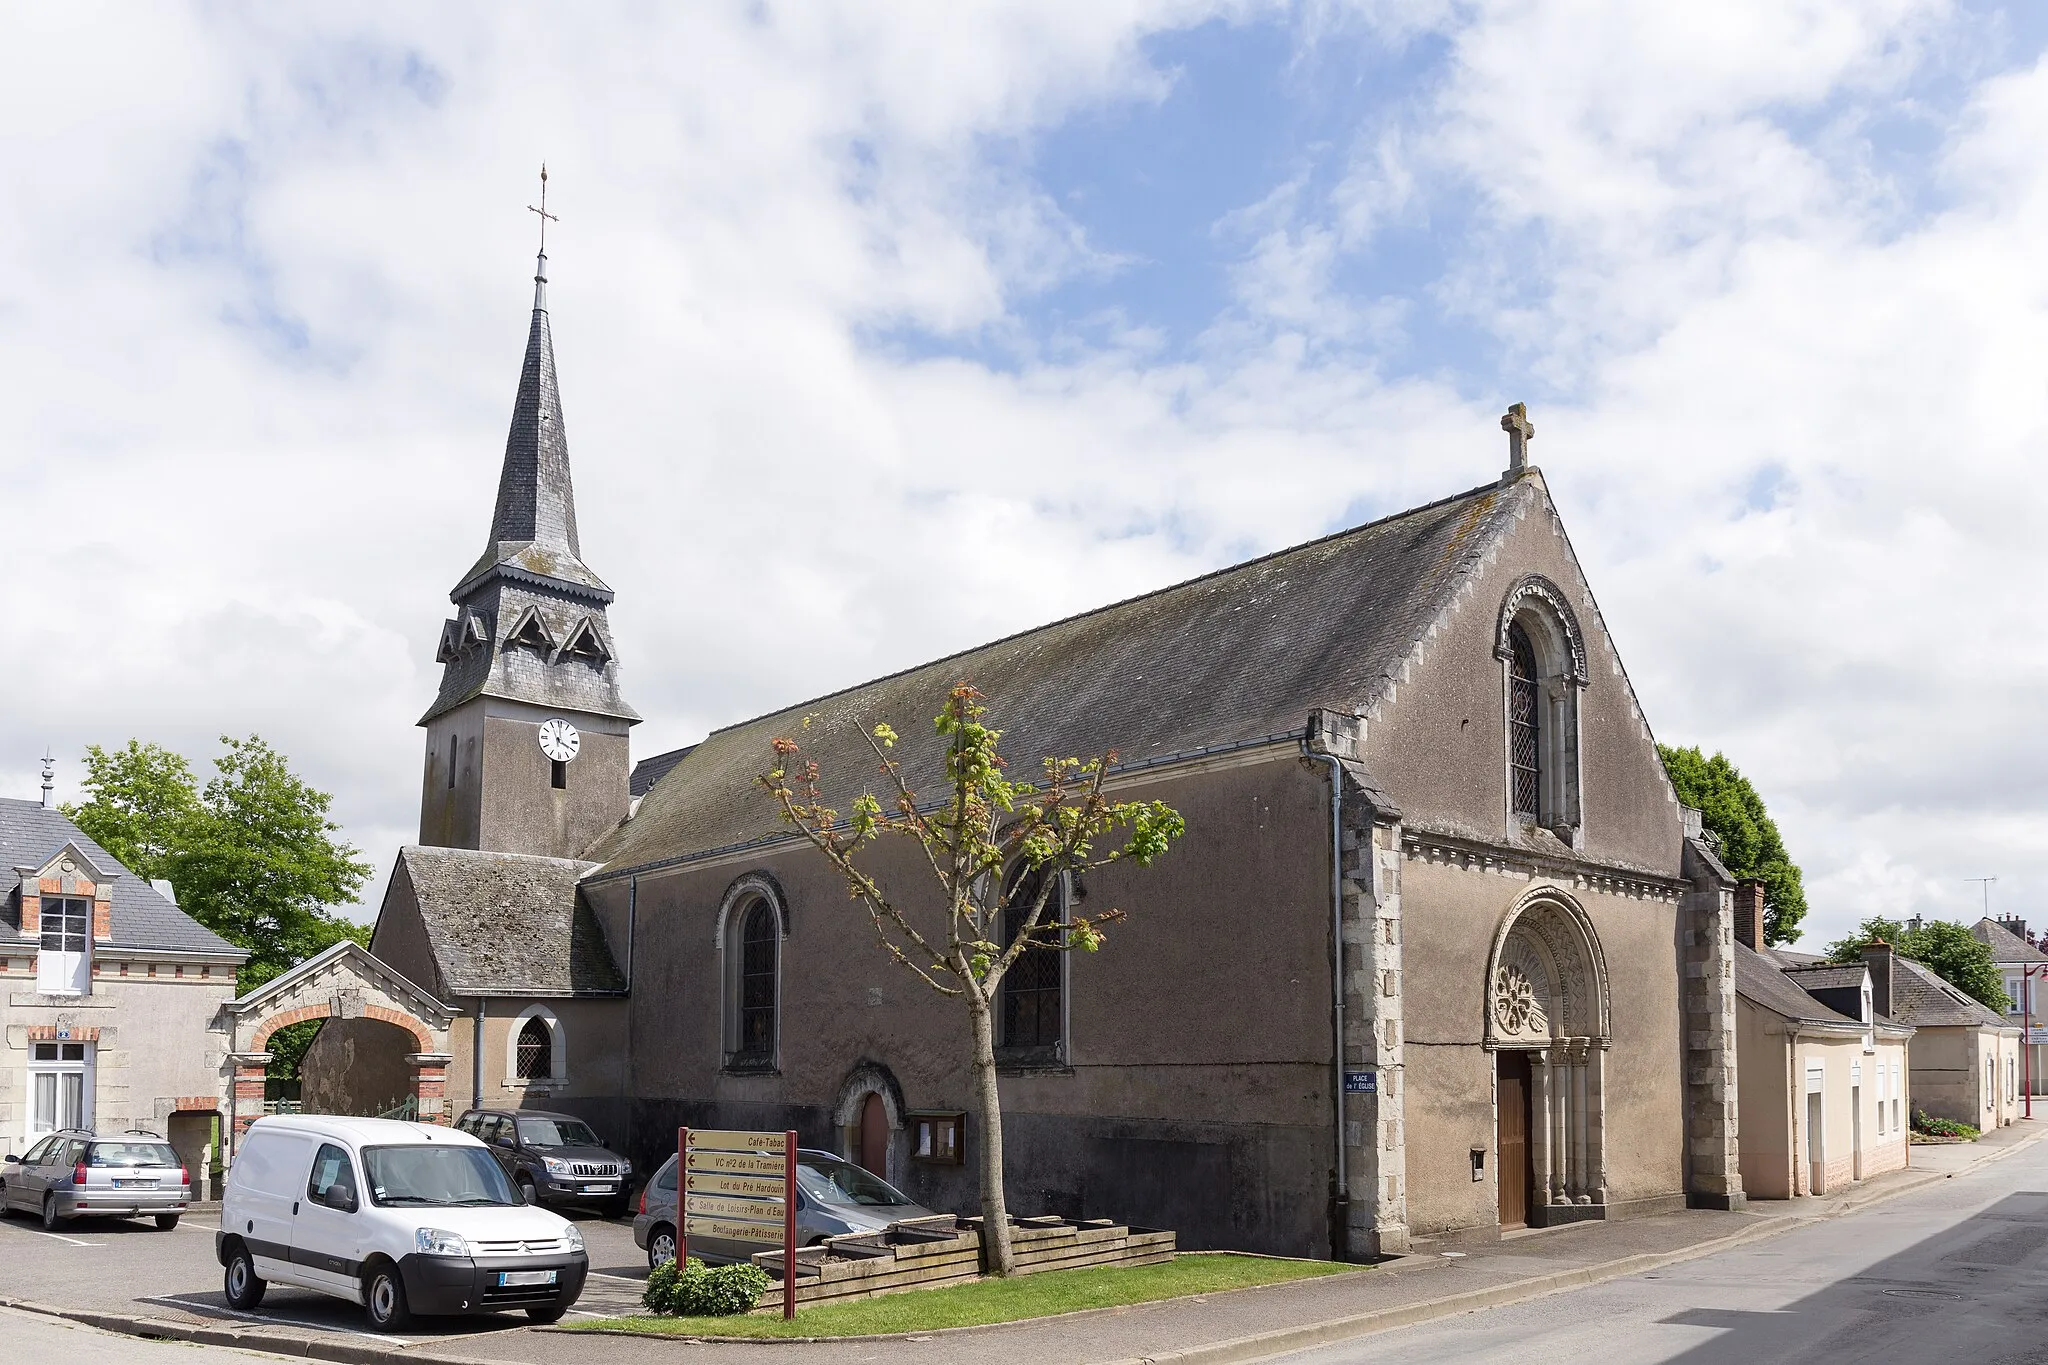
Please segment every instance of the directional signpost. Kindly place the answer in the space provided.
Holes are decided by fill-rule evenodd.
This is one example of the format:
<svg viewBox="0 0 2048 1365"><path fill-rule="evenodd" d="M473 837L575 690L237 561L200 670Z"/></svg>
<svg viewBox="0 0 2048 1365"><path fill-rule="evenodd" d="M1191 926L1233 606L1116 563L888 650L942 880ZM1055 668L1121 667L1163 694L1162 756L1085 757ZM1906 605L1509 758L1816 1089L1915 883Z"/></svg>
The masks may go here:
<svg viewBox="0 0 2048 1365"><path fill-rule="evenodd" d="M693 1129L683 1127L678 1132L678 1165L681 1203L676 1253L679 1266L687 1264L687 1241L694 1236L783 1247L784 1318L795 1318L796 1180L797 1134Z"/></svg>

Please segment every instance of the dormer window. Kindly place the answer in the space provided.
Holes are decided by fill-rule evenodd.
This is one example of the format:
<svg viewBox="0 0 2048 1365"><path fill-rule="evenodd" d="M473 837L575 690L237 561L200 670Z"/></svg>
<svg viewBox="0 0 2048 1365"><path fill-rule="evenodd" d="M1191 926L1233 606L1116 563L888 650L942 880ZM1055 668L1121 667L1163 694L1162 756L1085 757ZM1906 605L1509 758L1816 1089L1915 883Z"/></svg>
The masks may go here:
<svg viewBox="0 0 2048 1365"><path fill-rule="evenodd" d="M37 979L37 993L48 995L85 995L90 989L91 901L80 897L44 896L41 901L41 911Z"/></svg>

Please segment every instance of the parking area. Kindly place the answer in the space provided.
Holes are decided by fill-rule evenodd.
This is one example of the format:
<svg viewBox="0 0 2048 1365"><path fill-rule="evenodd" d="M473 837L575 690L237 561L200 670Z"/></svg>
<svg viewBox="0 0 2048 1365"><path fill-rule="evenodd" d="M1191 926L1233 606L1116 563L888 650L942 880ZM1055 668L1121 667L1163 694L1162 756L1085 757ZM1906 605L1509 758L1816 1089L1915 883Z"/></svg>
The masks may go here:
<svg viewBox="0 0 2048 1365"><path fill-rule="evenodd" d="M222 1270L215 1259L213 1233L218 1224L217 1208L189 1212L174 1230L160 1232L148 1220L76 1220L49 1234L26 1215L0 1217L0 1255L9 1267L9 1297L64 1307L196 1321L253 1323L316 1335L370 1336L361 1307L307 1291L273 1285L257 1312L244 1313L228 1308L222 1293ZM636 1309L646 1273L644 1254L633 1243L630 1219L610 1220L580 1212L569 1212L587 1242L592 1272L572 1315L607 1316ZM528 1324L523 1314L514 1312L460 1318L422 1319L400 1338L379 1337L386 1342L443 1341L520 1330Z"/></svg>

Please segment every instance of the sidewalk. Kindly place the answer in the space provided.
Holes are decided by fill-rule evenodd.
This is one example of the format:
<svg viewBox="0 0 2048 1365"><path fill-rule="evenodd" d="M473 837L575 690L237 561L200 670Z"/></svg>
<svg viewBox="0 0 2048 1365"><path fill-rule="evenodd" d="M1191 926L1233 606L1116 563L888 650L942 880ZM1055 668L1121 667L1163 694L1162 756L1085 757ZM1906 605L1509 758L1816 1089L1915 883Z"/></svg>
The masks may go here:
<svg viewBox="0 0 2048 1365"><path fill-rule="evenodd" d="M903 1358L968 1365L1004 1365L1023 1359L1114 1365L1229 1365L1645 1272L1845 1214L1970 1171L2048 1135L2048 1118L2013 1125L1968 1145L1912 1148L1910 1168L1862 1183L1838 1195L1759 1203L1740 1213L1693 1211L1615 1223L1586 1223L1510 1236L1495 1244L1470 1246L1460 1254L1425 1253L1353 1273L1308 1281L1010 1324L905 1337L802 1341L710 1342L523 1329L403 1347L216 1324L197 1330L190 1324L41 1308L115 1330L195 1339L368 1365L461 1361L537 1365L802 1365Z"/></svg>

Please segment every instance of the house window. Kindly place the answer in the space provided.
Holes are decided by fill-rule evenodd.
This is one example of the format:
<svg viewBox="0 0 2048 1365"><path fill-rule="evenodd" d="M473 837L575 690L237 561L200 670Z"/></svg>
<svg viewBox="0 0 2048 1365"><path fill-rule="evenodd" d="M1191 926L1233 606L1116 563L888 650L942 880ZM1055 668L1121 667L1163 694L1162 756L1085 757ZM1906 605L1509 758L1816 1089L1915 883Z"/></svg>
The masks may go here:
<svg viewBox="0 0 2048 1365"><path fill-rule="evenodd" d="M1012 1062L1047 1063L1062 1061L1064 1009L1063 991L1064 951L1039 943L1025 949L1013 962L1000 984L1000 1046ZM1044 884L1039 870L1018 872L1004 911L1004 944L1015 943ZM1040 934L1049 926L1064 921L1062 887L1054 885L1038 922Z"/></svg>
<svg viewBox="0 0 2048 1365"><path fill-rule="evenodd" d="M29 1068L31 1110L30 1133L89 1128L93 1120L93 1048L86 1043L57 1041L33 1043Z"/></svg>
<svg viewBox="0 0 2048 1365"><path fill-rule="evenodd" d="M516 1046L516 1077L523 1080L550 1079L553 1074L553 1033L544 1019L536 1016L527 1019L521 1027Z"/></svg>
<svg viewBox="0 0 2048 1365"><path fill-rule="evenodd" d="M43 897L42 902L38 964L38 992L44 994L81 995L89 992L90 970L89 964L91 903L83 898Z"/></svg>
<svg viewBox="0 0 2048 1365"><path fill-rule="evenodd" d="M779 1023L781 917L776 905L758 891L738 902L723 929L727 1010L726 1027L726 1067L735 1070L772 1070L776 1063Z"/></svg>
<svg viewBox="0 0 2048 1365"><path fill-rule="evenodd" d="M964 1114L952 1112L948 1113L914 1113L909 1116L912 1128L912 1159L931 1164L959 1165L964 1163L964 1145L962 1141Z"/></svg>
<svg viewBox="0 0 2048 1365"><path fill-rule="evenodd" d="M1541 711L1541 687L1534 649L1521 623L1510 626L1509 740L1514 814L1533 820L1540 820L1542 814Z"/></svg>

